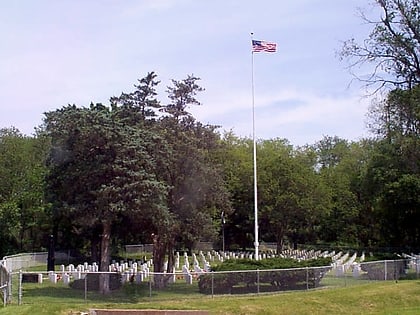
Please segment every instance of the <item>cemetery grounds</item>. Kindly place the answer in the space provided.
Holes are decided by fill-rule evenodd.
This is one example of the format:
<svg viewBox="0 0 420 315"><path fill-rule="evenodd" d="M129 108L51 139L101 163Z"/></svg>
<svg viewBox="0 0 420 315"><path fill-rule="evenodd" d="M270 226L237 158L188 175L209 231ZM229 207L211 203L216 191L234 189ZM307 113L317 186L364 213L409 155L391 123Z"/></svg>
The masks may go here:
<svg viewBox="0 0 420 315"><path fill-rule="evenodd" d="M198 258L188 257L187 264L191 264L191 279L181 269L172 275L174 281L164 289L156 290L151 284L155 275L151 272L142 278L134 276L128 267L134 261L115 263L123 269L119 270L121 286L105 296L88 288L90 284L85 280L96 273L93 266L80 265L73 268L86 269L79 275L83 287L73 288L62 280L64 273L69 273L70 266L57 266L54 275L45 272L45 265L27 267L14 272L12 276L11 302L0 308L0 314L80 314L94 308L149 309L165 309L206 310L211 314L326 314L331 313L354 314L420 314L420 280L418 267L409 259L402 260L404 264L398 264L394 261L369 263L364 264L374 266L374 273L384 279L369 278L367 272L353 267L363 259L355 254L337 253L333 263L323 276L318 286L314 287L304 284L303 288L270 292L263 289L243 295L242 291L246 284L239 284L236 293L232 290L228 293L200 292L198 272L194 272ZM41 276L43 281L22 282L23 274ZM400 273L396 271L395 266L404 266L404 270ZM186 260L179 265L185 266ZM381 275L378 270L382 270Z"/></svg>

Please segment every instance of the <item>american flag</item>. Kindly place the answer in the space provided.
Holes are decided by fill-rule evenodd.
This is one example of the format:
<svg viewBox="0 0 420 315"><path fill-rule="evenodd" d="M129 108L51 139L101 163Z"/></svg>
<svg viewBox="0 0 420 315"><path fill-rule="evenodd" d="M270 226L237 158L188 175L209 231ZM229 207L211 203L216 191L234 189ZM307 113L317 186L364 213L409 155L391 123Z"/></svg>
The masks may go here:
<svg viewBox="0 0 420 315"><path fill-rule="evenodd" d="M276 52L277 44L272 42L268 42L259 40L252 40L252 52Z"/></svg>

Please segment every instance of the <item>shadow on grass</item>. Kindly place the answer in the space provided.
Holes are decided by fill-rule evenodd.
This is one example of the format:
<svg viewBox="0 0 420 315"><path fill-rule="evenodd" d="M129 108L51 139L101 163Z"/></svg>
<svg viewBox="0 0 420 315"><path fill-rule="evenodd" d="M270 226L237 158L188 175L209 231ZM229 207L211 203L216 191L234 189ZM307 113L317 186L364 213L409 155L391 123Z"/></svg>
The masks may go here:
<svg viewBox="0 0 420 315"><path fill-rule="evenodd" d="M157 290L152 287L150 291L149 283L136 284L132 283L128 283L123 285L120 289L111 291L108 295L103 295L96 291L86 291L86 301L93 302L126 303L134 303L156 299L162 300L195 297L202 296L199 292L197 285L192 285L181 283L172 284L165 288ZM48 299L49 302L68 300L72 302L85 302L85 291L71 288L62 284L51 285L49 284L28 284L23 285L23 300L28 303L43 299Z"/></svg>
<svg viewBox="0 0 420 315"><path fill-rule="evenodd" d="M57 301L70 300L73 302L85 302L85 294L84 290L79 290L57 285L58 286L25 286L23 292L23 301L28 302L41 299L44 300L46 299L51 302ZM88 291L86 294L86 301L93 302L97 301L115 303L135 303L141 298L147 296L148 293L143 290L132 290L127 292L124 288L112 291L106 295L101 294L98 292Z"/></svg>

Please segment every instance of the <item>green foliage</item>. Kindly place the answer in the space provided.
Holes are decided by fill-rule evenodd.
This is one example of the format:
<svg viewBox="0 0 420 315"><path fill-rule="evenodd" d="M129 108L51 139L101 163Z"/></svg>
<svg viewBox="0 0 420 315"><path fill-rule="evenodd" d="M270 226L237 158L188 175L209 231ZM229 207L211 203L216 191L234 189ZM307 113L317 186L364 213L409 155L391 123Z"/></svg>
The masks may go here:
<svg viewBox="0 0 420 315"><path fill-rule="evenodd" d="M196 99L196 95L205 89L198 85L199 78L193 75L189 75L186 79L178 81L179 80L172 80L172 85L167 88L168 97L172 102L164 107L163 111L173 116L177 120L181 118L186 116L190 116L189 112L186 110L188 106L193 105L200 105L200 102Z"/></svg>
<svg viewBox="0 0 420 315"><path fill-rule="evenodd" d="M169 114L156 121L156 131L168 145L157 174L157 178L164 182L168 188L168 195L164 202L169 212L165 220L157 218L152 222L154 238L154 267L156 271L162 271L164 262L163 258L166 250L169 257L168 270L172 268L174 261L174 250L176 245L180 248L192 249L195 241L213 241L216 237L215 225L212 218L218 218L222 211L229 212L230 204L220 166L217 159L220 148L219 136L215 131L216 127L197 122L187 110L188 106L201 104L195 96L203 89L196 82L200 79L189 75L186 79L179 81L173 80L167 92L171 103L163 107L161 110Z"/></svg>
<svg viewBox="0 0 420 315"><path fill-rule="evenodd" d="M239 259L225 260L223 263L214 265L211 266L212 271L223 271L246 270L252 270L279 269L298 268L311 267L315 267L328 266L332 263L331 258L320 258L316 259L304 260L299 261L294 259L288 258L280 258L275 258L265 259L259 260L243 259Z"/></svg>
<svg viewBox="0 0 420 315"><path fill-rule="evenodd" d="M85 237L84 243L92 249L92 259L97 258L97 251L101 249L101 265L104 269L108 263L112 244L133 239L137 242L140 236L146 242L153 242L154 248L153 258L155 271L162 271L165 254L169 257L169 270L173 264L173 251L175 246L191 248L196 240L213 240L216 235L212 219L219 216L220 211L228 212L230 204L216 156L219 149L219 136L215 131L216 127L199 123L187 111L187 106L200 104L196 97L197 93L203 90L197 83L199 79L191 75L180 81L172 81L173 86L168 88L170 104L163 106L156 100L157 77L152 71L135 86L136 90L131 93L122 93L120 97L112 97L110 107L100 104L92 104L87 109L71 105L46 113L45 130L52 143L48 164L49 170L47 196L51 203L54 217L56 236L75 234L80 237ZM170 115L158 116L153 110L160 109ZM63 243L65 239L58 239L59 243Z"/></svg>
<svg viewBox="0 0 420 315"><path fill-rule="evenodd" d="M388 260L399 260L402 258L399 254L395 253L383 252L375 252L365 256L365 262L379 261Z"/></svg>
<svg viewBox="0 0 420 315"><path fill-rule="evenodd" d="M374 68L367 78L359 78L369 85L376 85L379 89L388 85L392 88L385 97L375 101L369 112L369 126L378 138L373 151L367 160L368 165L364 174L359 178L362 188L358 196L363 198L363 209L371 217L372 213L376 213L377 230L382 234L377 239L382 245L418 247L420 231L411 222L418 221L418 200L411 194L418 195L418 184L412 178L419 178L420 162L420 63L420 2L412 0L377 0L376 3L382 14L380 19L371 20L362 13L362 18L371 24L373 28L368 38L360 44L353 39L345 42L341 57L352 59L351 68L367 63L374 63ZM370 219L365 225L374 220Z"/></svg>
<svg viewBox="0 0 420 315"><path fill-rule="evenodd" d="M325 137L314 146L317 153L318 161L319 173L325 183L329 188L331 195L331 205L330 212L323 216L320 231L320 236L324 241L344 244L358 246L362 245L367 246L370 242L374 242L376 233L375 219L371 210L369 195L362 190L360 179L365 175L367 161L370 150L370 146L363 142L355 143L350 143L343 139L336 137ZM370 226L369 230L366 229L366 223Z"/></svg>
<svg viewBox="0 0 420 315"><path fill-rule="evenodd" d="M77 290L83 290L87 289L87 291L98 291L100 290L100 286L99 284L101 280L100 275L101 274L95 273L91 273L86 275L86 279L81 279L75 280L69 283L70 288ZM122 285L121 280L121 275L113 273L111 274L105 275L109 277L109 282L110 284L109 289L111 290L115 290L120 289Z"/></svg>
<svg viewBox="0 0 420 315"><path fill-rule="evenodd" d="M208 294L212 293L219 294L237 294L291 290L299 290L318 287L322 278L329 269L330 271L331 258L324 258L301 261L284 258L272 258L257 261L248 259L228 260L219 265L212 266L212 271L217 272L200 275L199 280L199 288L201 293ZM318 268L304 268L306 267L320 267Z"/></svg>
<svg viewBox="0 0 420 315"><path fill-rule="evenodd" d="M31 251L36 248L39 249L43 244L44 228L50 223L45 213L46 205L43 197L44 191L44 178L46 170L43 164L48 148L48 143L42 136L30 137L23 136L16 128L0 129L0 256L12 253L18 250L23 251Z"/></svg>
<svg viewBox="0 0 420 315"><path fill-rule="evenodd" d="M223 150L220 158L223 169L223 174L229 193L229 198L232 205L232 211L225 212L225 218L226 222L225 226L226 244L230 249L239 248L245 249L252 244L253 236L253 218L251 209L253 209L253 179L252 146L252 140L245 138L238 138L232 133L228 133L224 135L222 142Z"/></svg>
<svg viewBox="0 0 420 315"><path fill-rule="evenodd" d="M311 156L312 151L296 150L284 140L276 139L260 142L258 148L259 156L258 160L259 170L258 180L259 184L259 200L263 227L272 235L278 246L277 250L281 251L286 238L293 244L315 241L320 219L330 211L330 191L316 172L314 162Z"/></svg>
<svg viewBox="0 0 420 315"><path fill-rule="evenodd" d="M156 163L150 152L153 148L152 133L147 129L128 125L122 117L120 107L109 108L100 104L92 105L88 108L80 108L69 106L46 114L46 133L51 137L52 147L49 158L48 198L52 202L57 231L62 229L62 222L73 221L69 229L78 229L79 234L83 233L90 238L93 244L100 234L101 249L101 267L106 268L109 261L111 232L113 226L125 217L134 218L164 211L164 199L166 195L166 185L156 178ZM139 110L132 107L132 111Z"/></svg>

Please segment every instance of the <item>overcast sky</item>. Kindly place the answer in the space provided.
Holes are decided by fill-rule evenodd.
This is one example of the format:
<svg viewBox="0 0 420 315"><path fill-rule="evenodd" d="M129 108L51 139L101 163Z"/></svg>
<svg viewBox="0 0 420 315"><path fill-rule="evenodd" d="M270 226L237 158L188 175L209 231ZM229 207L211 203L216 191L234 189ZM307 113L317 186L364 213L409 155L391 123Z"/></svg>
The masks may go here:
<svg viewBox="0 0 420 315"><path fill-rule="evenodd" d="M163 103L167 102L165 91L172 79L181 80L192 74L201 78L200 84L206 89L199 97L203 106L191 109L195 117L203 123L222 125L221 131L230 130L240 136L252 136L252 61L250 32L254 32L254 39L277 42L278 53L254 53L254 66L256 134L259 139L285 138L295 145L313 144L327 134L354 141L369 135L365 125L365 117L370 100L359 83L350 84L352 77L336 55L345 40L355 37L361 41L369 34L372 27L363 23L357 12L360 7L374 16L376 12L370 0L298 0L290 1L268 0L253 1L243 0L124 0L21 0L0 2L0 128L13 126L29 136L41 124L44 112L57 109L68 104L88 106L90 102L109 104L109 97L133 91L133 85L150 71L155 71L160 81L159 98Z"/></svg>

